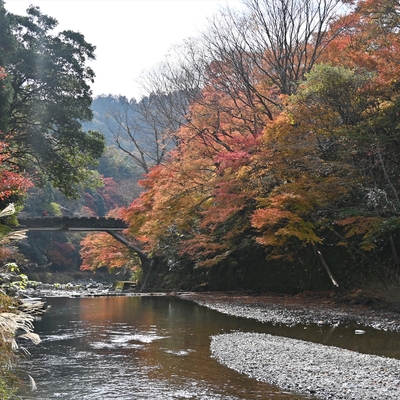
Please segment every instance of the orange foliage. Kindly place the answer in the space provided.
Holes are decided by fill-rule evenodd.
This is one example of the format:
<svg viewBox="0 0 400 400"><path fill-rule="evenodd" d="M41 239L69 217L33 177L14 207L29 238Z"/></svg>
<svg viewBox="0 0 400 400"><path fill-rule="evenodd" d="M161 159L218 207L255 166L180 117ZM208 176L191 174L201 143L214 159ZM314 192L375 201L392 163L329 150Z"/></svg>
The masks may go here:
<svg viewBox="0 0 400 400"><path fill-rule="evenodd" d="M374 243L374 238L384 231L382 229L381 233L379 228L380 228L384 222L383 218L375 217L356 216L336 221L336 224L344 227L345 231L345 238L350 238L358 235L362 237L361 244L361 249L369 251L376 247L376 243ZM347 243L340 242L341 245L347 245Z"/></svg>
<svg viewBox="0 0 400 400"><path fill-rule="evenodd" d="M106 267L110 270L116 268L127 267L134 269L140 265L140 261L133 257L129 249L106 232L96 232L86 235L81 242L81 249L80 254L82 259L81 270L91 270L93 271L101 267ZM106 217L115 218L123 218L125 210L121 208L115 208L108 213ZM124 236L128 236L127 232Z"/></svg>
<svg viewBox="0 0 400 400"><path fill-rule="evenodd" d="M110 269L123 267L129 264L132 257L131 256L128 248L108 234L104 232L92 233L87 235L81 242L82 249L81 250L81 256L83 260L81 267L81 270L91 270L93 271L101 267L106 267Z"/></svg>
<svg viewBox="0 0 400 400"><path fill-rule="evenodd" d="M338 25L343 27L342 34L329 44L319 61L328 65L327 69L319 68L320 76L329 72L329 67L338 65L337 76L343 78L341 82L309 82L299 86L299 96L282 96L261 75L256 79L259 83L258 94L276 100L276 106L266 111L260 101L241 92L242 85L237 76L230 75L229 65L215 62L210 65L210 84L202 91L200 99L191 108L189 122L174 134L179 144L170 154L167 162L152 169L141 182L144 192L122 214L130 225L129 230L149 253L160 255L173 252L202 266L209 266L219 262L246 243L258 243L276 257L294 255L288 248L297 249L303 246L323 243L325 227L337 219L341 207L345 208L365 177L360 172L360 160L377 164L373 147L369 142L362 148L367 123L375 133L372 117L389 131L396 116L395 109L397 80L400 72L400 36L397 31L397 25L390 26L390 18L389 1L359 1L355 11L338 18L332 31L336 33ZM373 221L359 218L340 221L349 236L372 230ZM392 121L386 118L390 110ZM230 84L235 88L229 93Z"/></svg>
<svg viewBox="0 0 400 400"><path fill-rule="evenodd" d="M176 250L181 254L193 254L199 251L206 256L211 253L218 252L223 248L228 248L231 244L221 245L222 242L231 240L234 232L238 235L244 228L223 233L217 232L219 227L234 216L243 211L252 202L253 194L246 169L259 142L250 129L245 130L243 121L223 112L223 104L219 104L219 110L214 103L214 108L197 104L192 111L193 118L190 124L181 128L176 134L180 145L171 153L167 162L152 169L141 184L146 190L141 196L128 207L124 217L130 224L130 232L141 240L148 251L158 251L161 242L168 237L179 237L179 244ZM219 101L214 91L207 89L203 94L206 104Z"/></svg>
<svg viewBox="0 0 400 400"><path fill-rule="evenodd" d="M342 32L327 48L319 61L344 66L354 69L361 68L373 72L376 76L375 80L376 88L385 89L398 79L400 68L400 39L397 29L399 22L398 4L390 0L366 0L358 1L355 11L349 15L345 15L337 20L336 25L345 27Z"/></svg>

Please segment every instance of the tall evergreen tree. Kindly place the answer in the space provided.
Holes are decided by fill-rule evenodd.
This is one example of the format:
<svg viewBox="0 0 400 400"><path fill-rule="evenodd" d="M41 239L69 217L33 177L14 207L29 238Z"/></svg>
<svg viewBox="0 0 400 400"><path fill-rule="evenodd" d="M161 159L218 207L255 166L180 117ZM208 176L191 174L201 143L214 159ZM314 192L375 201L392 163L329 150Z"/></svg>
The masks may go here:
<svg viewBox="0 0 400 400"><path fill-rule="evenodd" d="M30 6L25 17L4 12L4 3L0 2L1 28L7 38L0 41L0 60L7 74L2 86L2 128L1 139L10 143L13 156L12 162L30 173L37 183L49 181L68 196L75 196L82 182L88 183L95 177L90 168L101 155L104 149L104 138L97 132L83 132L82 122L92 119L92 113L90 107L92 99L90 84L94 79L94 72L86 63L95 58L94 53L95 47L87 42L82 34L68 30L55 34L51 33L58 24L55 19L41 13L39 7Z"/></svg>

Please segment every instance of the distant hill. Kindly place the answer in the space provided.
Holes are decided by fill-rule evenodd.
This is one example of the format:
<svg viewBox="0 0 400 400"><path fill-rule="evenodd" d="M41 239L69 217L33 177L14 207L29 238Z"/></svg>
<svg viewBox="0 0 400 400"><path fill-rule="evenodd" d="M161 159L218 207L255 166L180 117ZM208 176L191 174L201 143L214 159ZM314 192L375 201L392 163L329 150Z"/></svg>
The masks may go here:
<svg viewBox="0 0 400 400"><path fill-rule="evenodd" d="M125 156L129 156L143 172L148 172L151 167L161 163L169 150L176 146L174 133L186 120L186 113L190 98L183 92L177 92L172 94L153 94L143 98L138 102L134 99L128 99L124 96L104 95L96 97L92 103L92 109L94 116L92 121L83 125L83 129L97 131L104 135L107 147L114 147Z"/></svg>
<svg viewBox="0 0 400 400"><path fill-rule="evenodd" d="M115 141L112 132L119 128L110 116L113 113L118 113L122 114L125 113L124 105L129 104L131 110L137 112L137 104L134 99L130 101L125 96L117 96L109 94L110 95L102 95L95 98L92 103L91 107L94 115L92 121L83 124L83 130L93 130L102 133L106 139L106 145L115 145Z"/></svg>

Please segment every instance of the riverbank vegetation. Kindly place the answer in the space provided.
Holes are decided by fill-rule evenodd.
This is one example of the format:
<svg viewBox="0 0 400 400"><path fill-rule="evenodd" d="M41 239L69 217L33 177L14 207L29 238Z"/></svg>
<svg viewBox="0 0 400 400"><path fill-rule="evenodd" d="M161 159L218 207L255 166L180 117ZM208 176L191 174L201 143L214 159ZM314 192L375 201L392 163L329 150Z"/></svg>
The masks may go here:
<svg viewBox="0 0 400 400"><path fill-rule="evenodd" d="M17 391L17 381L12 367L15 359L15 355L10 342L10 333L1 319L0 350L0 394L1 398L8 399ZM4 312L8 314L16 309L17 301L14 299L0 292L0 319ZM12 338L14 338L14 332L12 332Z"/></svg>
<svg viewBox="0 0 400 400"><path fill-rule="evenodd" d="M147 288L183 290L240 290L294 292L331 289L346 290L370 288L370 293L388 292L398 278L400 219L399 133L398 122L399 94L399 9L392 0L351 2L335 0L317 2L245 0L242 7L222 10L199 37L190 39L172 49L165 61L143 76L142 84L149 94L139 101L111 95L97 99L94 123L90 124L90 83L94 75L85 63L94 57L94 47L73 31L52 35L56 22L33 6L26 17L2 15L9 28L3 44L3 120L11 156L24 154L14 166L32 186L23 212L30 216L48 215L113 215L124 219L130 226L124 234L132 246L128 248L103 232L86 235L42 232L30 235L20 244L21 258L32 261L22 267L47 266L51 272L66 273L79 265L90 272L102 268L132 270ZM63 86L59 75L65 74L72 90L66 98L45 97L42 112L35 114L36 90L30 92L16 119L16 105L5 95L13 91L15 100L26 86L18 86L20 75L39 90ZM22 66L17 68L14 62L19 53L57 65L48 81L42 81L38 70ZM45 148L27 150L25 138L34 136ZM62 121L71 98L77 99L66 126ZM64 64L59 44L64 43L71 57ZM36 114L42 130L35 125L21 123ZM69 204L62 195L81 197ZM93 166L107 144L96 171ZM53 137L41 134L53 126ZM38 37L47 46L36 48ZM91 128L104 132L105 140ZM57 114L48 113L57 104ZM135 184L141 175L141 190Z"/></svg>
<svg viewBox="0 0 400 400"><path fill-rule="evenodd" d="M57 188L65 197L78 197L83 188L97 187L101 180L94 168L104 149L104 138L99 132L82 130L82 123L92 118L90 85L95 73L85 64L94 58L94 47L85 41L83 35L72 31L64 31L54 34L57 23L55 19L41 13L39 8L30 6L26 16L14 15L6 12L4 1L0 0L0 211L0 300L0 395L2 399L12 399L18 384L14 370L18 348L16 335L37 343L41 340L33 332L33 314L37 313L43 304L26 304L15 297L19 289L23 289L28 277L23 274L14 279L19 268L15 261L25 260L16 247L17 241L26 240L25 232L12 233L10 226L17 225L16 214L22 210L28 190L34 187L43 187L47 184ZM52 212L59 212L59 206L53 203Z"/></svg>
<svg viewBox="0 0 400 400"><path fill-rule="evenodd" d="M0 264L18 263L22 272L29 274L35 265L43 274L76 272L76 268L93 271L103 268L128 272L141 282L138 287L167 290L234 290L297 293L304 291L333 289L351 293L351 301L373 301L398 310L400 303L400 130L399 126L400 94L400 8L394 0L325 1L273 0L244 0L241 9L223 9L200 36L173 48L165 61L143 76L142 83L148 94L140 100L109 96L97 99L97 110L94 114L90 88L95 73L88 65L96 50L80 33L69 31L54 33L58 22L32 5L25 16L9 14L0 0L0 210L14 210L0 215ZM15 211L30 216L112 216L124 219L130 226L124 233L128 247L104 233L67 235L63 232L42 232L24 236L17 247L9 226L17 224ZM2 372L13 353L9 339L13 334L0 327ZM0 312L7 313L15 300L0 292ZM13 390L7 374L0 379L0 390Z"/></svg>

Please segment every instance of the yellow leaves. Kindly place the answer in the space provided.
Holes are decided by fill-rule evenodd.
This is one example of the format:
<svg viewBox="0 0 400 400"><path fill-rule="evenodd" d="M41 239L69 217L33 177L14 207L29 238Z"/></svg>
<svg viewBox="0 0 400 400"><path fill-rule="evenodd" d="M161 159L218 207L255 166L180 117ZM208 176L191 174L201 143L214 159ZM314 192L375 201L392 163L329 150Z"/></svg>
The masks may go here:
<svg viewBox="0 0 400 400"><path fill-rule="evenodd" d="M274 207L274 205L282 204L282 199L297 200L297 196L291 194L287 194L273 197L275 198L269 200L271 206L268 208L257 209L253 214L251 221L253 227L259 230L261 237L257 238L257 242L266 246L283 246L290 238L296 238L300 241L306 243L321 243L321 239L315 234L315 227L312 222L305 220L298 211L296 212L285 209Z"/></svg>
<svg viewBox="0 0 400 400"><path fill-rule="evenodd" d="M272 195L271 197L265 198L257 198L257 203L259 206L267 208L271 210L279 210L282 212L285 210L293 212L299 214L303 214L313 210L314 200L312 193L309 196L302 194L301 185L299 185L299 193L290 192L286 193L279 193L278 191L283 189L284 185L276 190L277 194ZM285 185L289 188L294 188L292 187L296 185Z"/></svg>
<svg viewBox="0 0 400 400"><path fill-rule="evenodd" d="M368 251L373 250L376 246L375 240L378 235L379 237L379 229L382 223L382 218L377 217L354 216L356 217L351 217L341 220L336 221L336 224L344 227L345 231L345 237L346 239L350 238L354 236L360 235L362 239L361 238L360 246L363 250Z"/></svg>
<svg viewBox="0 0 400 400"><path fill-rule="evenodd" d="M312 226L308 226L304 223L299 224L291 223L284 228L281 228L275 231L269 230L263 232L262 236L256 238L257 243L261 244L267 247L273 247L275 252L279 252L282 247L289 244L290 240L295 238L303 243L318 244L323 242L315 233Z"/></svg>
<svg viewBox="0 0 400 400"><path fill-rule="evenodd" d="M251 165L247 164L240 167L236 170L234 174L234 178L238 180L245 180L251 178L252 174L252 169L253 169Z"/></svg>
<svg viewBox="0 0 400 400"><path fill-rule="evenodd" d="M356 217L351 217L341 220L336 221L336 224L346 227L347 237L350 237L354 235L364 234L371 230L376 228L380 223L381 219L377 217L373 217L355 216Z"/></svg>
<svg viewBox="0 0 400 400"><path fill-rule="evenodd" d="M264 141L266 144L268 146L276 140L281 140L292 135L288 135L295 129L295 119L293 115L286 112L281 114L275 119L273 123L269 124L266 128L264 132Z"/></svg>

